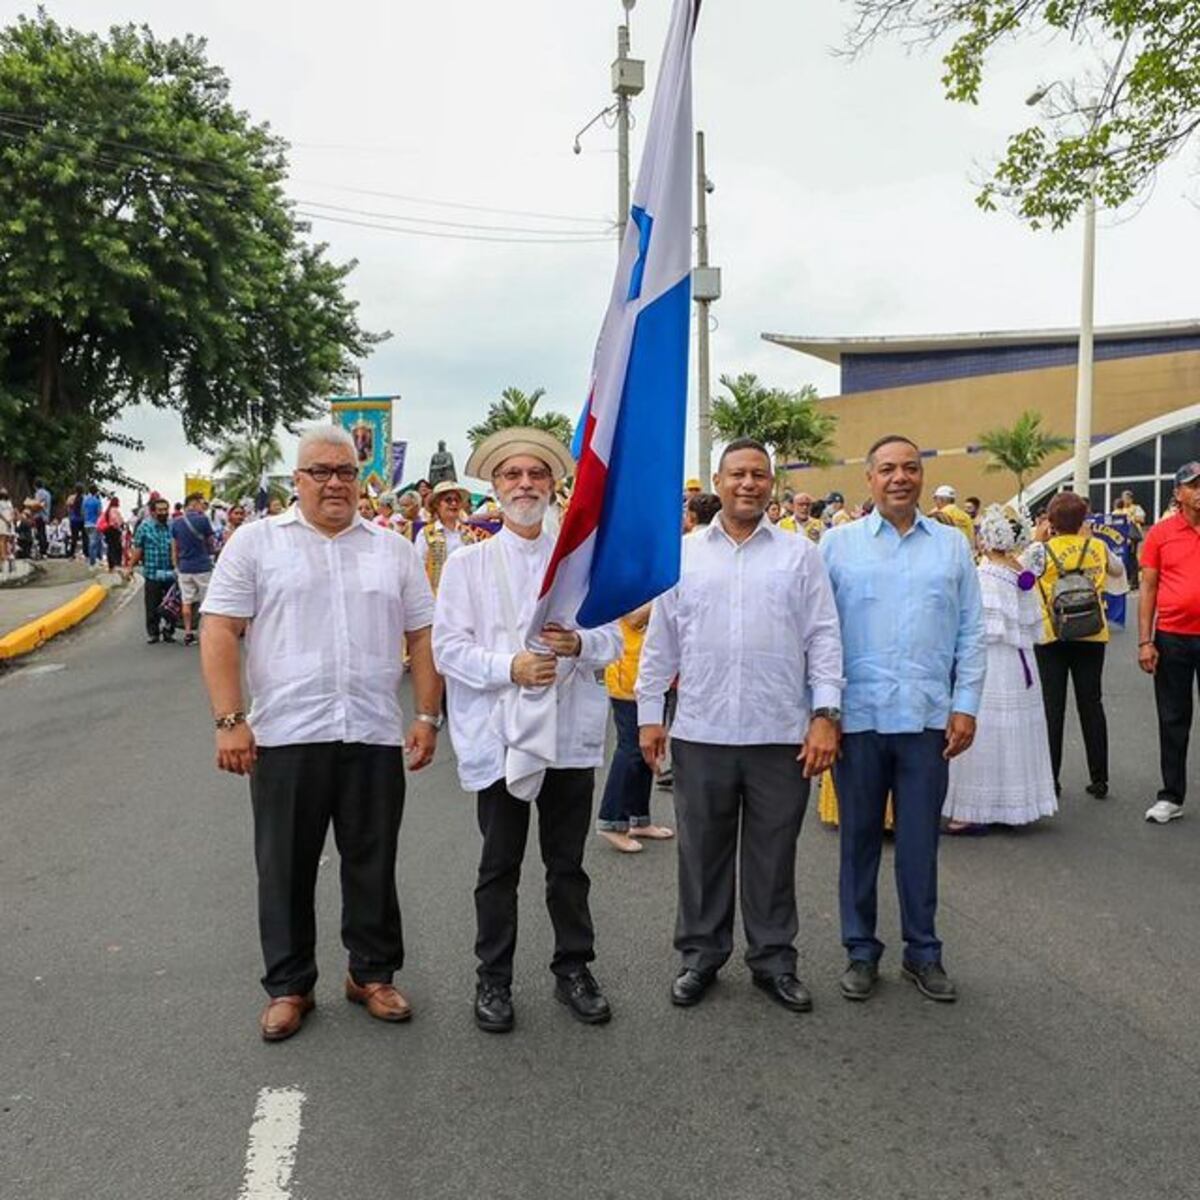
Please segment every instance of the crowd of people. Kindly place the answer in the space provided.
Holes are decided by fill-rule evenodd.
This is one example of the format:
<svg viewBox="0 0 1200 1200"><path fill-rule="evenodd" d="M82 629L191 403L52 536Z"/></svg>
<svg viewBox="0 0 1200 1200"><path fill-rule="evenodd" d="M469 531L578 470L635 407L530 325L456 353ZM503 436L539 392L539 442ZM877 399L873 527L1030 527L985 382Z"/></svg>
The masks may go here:
<svg viewBox="0 0 1200 1200"><path fill-rule="evenodd" d="M813 999L797 973L796 848L813 780L820 780L820 817L840 828L839 908L847 963L839 985L846 1000L865 1001L878 983L877 881L885 832L894 835L905 978L931 1001L957 998L936 931L938 839L1050 818L1059 804L1068 681L1079 705L1091 797L1108 796L1109 758L1102 683L1109 628L1103 596L1126 585L1127 567L1093 532L1086 500L1062 492L1037 517L937 488L923 510L924 462L918 447L900 434L880 439L867 454L868 502L850 509L841 495L773 497L776 483L768 451L746 438L725 447L711 494L689 479L683 502L681 579L670 591L612 624L585 631L550 624L527 637L574 466L564 446L538 429L502 429L475 450L467 474L491 481L492 495L480 498L452 480L381 498L361 493L353 439L333 426L311 429L300 442L293 502L262 518L214 521L196 495L177 516L156 496L133 535L132 562L146 574L148 639L174 635L162 618L170 588L205 617L200 656L216 723L217 765L251 779L267 1004L259 1022L265 1040L290 1038L316 1003L313 889L326 830L333 823L342 859L345 996L382 1021L407 1020L412 1002L394 983L405 957L394 875L406 771L425 767L447 720L462 788L475 794L482 847L475 889L477 982L473 1017L489 1033L512 1029L518 883L534 804L554 941L555 995L580 1022L605 1023L613 1009L591 970L595 944L583 850L591 830L622 854L673 840L679 863L673 1004L699 1004L732 953L734 911L740 899L752 981L790 1012L807 1012ZM1174 510L1140 537L1139 665L1155 677L1164 785L1146 817L1163 824L1182 814L1192 694L1200 667L1200 462L1177 472ZM674 828L651 818L654 779L674 787ZM610 714L617 736L595 821L594 771L604 765ZM404 731L398 684L409 669L416 712Z"/></svg>

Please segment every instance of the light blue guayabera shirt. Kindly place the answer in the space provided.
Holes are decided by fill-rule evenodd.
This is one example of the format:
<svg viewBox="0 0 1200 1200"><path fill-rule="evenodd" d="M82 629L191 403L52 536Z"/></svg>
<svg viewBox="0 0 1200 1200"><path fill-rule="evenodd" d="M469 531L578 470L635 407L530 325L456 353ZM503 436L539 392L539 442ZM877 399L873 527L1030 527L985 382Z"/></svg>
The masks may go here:
<svg viewBox="0 0 1200 1200"><path fill-rule="evenodd" d="M952 711L977 715L987 666L982 603L976 568L962 532L919 515L904 537L875 511L864 519L827 531L819 544L829 572L842 629L846 685L842 705L842 728L847 734L871 730L891 734L944 728Z"/></svg>

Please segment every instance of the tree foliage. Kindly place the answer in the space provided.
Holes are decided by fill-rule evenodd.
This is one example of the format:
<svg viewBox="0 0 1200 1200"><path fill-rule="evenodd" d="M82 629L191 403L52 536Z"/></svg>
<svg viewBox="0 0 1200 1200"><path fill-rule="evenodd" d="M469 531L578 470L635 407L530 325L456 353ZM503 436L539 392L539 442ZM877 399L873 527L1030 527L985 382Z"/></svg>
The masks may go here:
<svg viewBox="0 0 1200 1200"><path fill-rule="evenodd" d="M556 412L539 413L535 411L546 391L539 387L528 393L511 386L504 389L499 400L491 403L484 421L470 428L467 432L468 439L473 449L478 447L489 435L500 429L515 427L532 427L548 432L569 447L573 436L573 426L569 416Z"/></svg>
<svg viewBox="0 0 1200 1200"><path fill-rule="evenodd" d="M61 481L96 474L112 476L110 423L125 407L143 402L178 411L188 440L201 447L220 435L248 425L252 408L258 428L290 427L316 414L318 399L348 384L352 363L380 339L362 330L343 285L354 264L333 264L321 245L308 245L283 193L286 143L230 104L228 79L207 57L202 39L160 40L147 28L114 27L106 38L65 29L40 12L0 31L0 458L0 476L44 475Z"/></svg>
<svg viewBox="0 0 1200 1200"><path fill-rule="evenodd" d="M849 36L849 49L856 54L880 37L893 36L914 44L944 44L942 85L949 100L977 104L989 56L1004 44L1021 37L1069 39L1082 61L1077 75L1060 83L1042 80L1041 95L1046 123L1031 125L1010 135L1006 150L976 200L986 210L1008 200L1030 225L1060 227L1084 204L1094 185L1099 204L1114 208L1136 196L1151 181L1159 165L1183 148L1200 126L1200 9L1195 0L855 0L858 19Z"/></svg>
<svg viewBox="0 0 1200 1200"><path fill-rule="evenodd" d="M1034 410L1025 410L1011 427L995 429L979 434L978 445L990 456L984 470L990 473L1009 471L1017 479L1019 503L1023 498L1027 479L1048 457L1072 446L1072 438L1050 434L1042 428L1042 416Z"/></svg>
<svg viewBox="0 0 1200 1200"><path fill-rule="evenodd" d="M223 495L232 501L257 496L261 479L265 473L269 478L274 470L282 461L283 455L275 436L248 433L244 435L231 437L219 444L214 454L213 472L220 477ZM267 494L286 501L288 492L278 482L270 481Z"/></svg>
<svg viewBox="0 0 1200 1200"><path fill-rule="evenodd" d="M721 375L720 382L730 395L717 397L712 402L711 419L713 431L725 442L742 437L754 438L770 448L776 460L778 479L783 479L787 462L801 462L815 466L825 466L831 462L836 418L818 407L816 389L807 384L799 392L767 387L752 373L742 373L735 377Z"/></svg>

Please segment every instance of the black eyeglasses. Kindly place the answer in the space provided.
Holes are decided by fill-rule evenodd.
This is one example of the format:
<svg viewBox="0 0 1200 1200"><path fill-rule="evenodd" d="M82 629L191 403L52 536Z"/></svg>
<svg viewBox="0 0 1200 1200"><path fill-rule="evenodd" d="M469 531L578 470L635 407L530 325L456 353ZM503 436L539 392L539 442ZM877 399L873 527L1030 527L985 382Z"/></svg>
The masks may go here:
<svg viewBox="0 0 1200 1200"><path fill-rule="evenodd" d="M300 473L306 474L316 483L327 483L335 474L340 482L349 483L354 481L358 478L359 470L356 466L344 465L333 467L326 465L319 465L307 468L295 468Z"/></svg>

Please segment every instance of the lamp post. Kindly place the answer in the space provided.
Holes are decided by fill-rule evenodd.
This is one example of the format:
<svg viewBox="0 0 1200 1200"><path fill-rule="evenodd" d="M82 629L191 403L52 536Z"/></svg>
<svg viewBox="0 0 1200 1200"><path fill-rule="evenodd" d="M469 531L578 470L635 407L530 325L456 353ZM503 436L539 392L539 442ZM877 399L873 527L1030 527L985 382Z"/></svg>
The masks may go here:
<svg viewBox="0 0 1200 1200"><path fill-rule="evenodd" d="M1096 196L1097 168L1091 172L1084 212L1084 238L1081 292L1081 309L1076 392L1073 491L1086 500L1090 499L1090 451L1092 432L1094 369L1094 304L1095 280ZM1086 135L1089 140L1097 129L1104 108L1114 95L1114 89L1132 36L1131 32L1126 35L1100 95L1090 110L1091 115ZM1065 87L1060 79L1037 89L1025 102L1030 106L1037 106L1054 87Z"/></svg>
<svg viewBox="0 0 1200 1200"><path fill-rule="evenodd" d="M721 269L709 265L708 250L707 196L716 189L706 173L705 137L702 131L696 131L696 193L697 215L696 238L697 264L692 273L692 290L697 309L698 474L707 489L712 476L712 448L709 319L710 304L721 296Z"/></svg>

